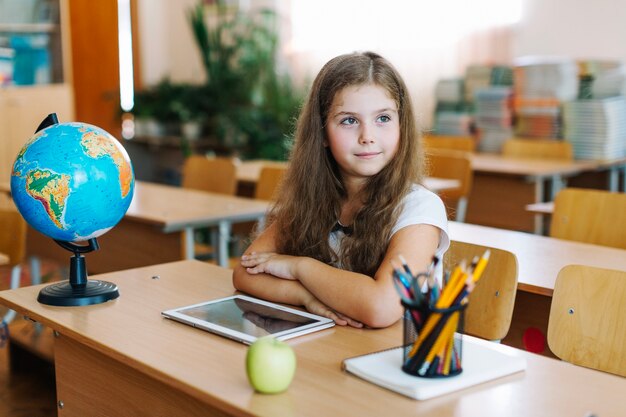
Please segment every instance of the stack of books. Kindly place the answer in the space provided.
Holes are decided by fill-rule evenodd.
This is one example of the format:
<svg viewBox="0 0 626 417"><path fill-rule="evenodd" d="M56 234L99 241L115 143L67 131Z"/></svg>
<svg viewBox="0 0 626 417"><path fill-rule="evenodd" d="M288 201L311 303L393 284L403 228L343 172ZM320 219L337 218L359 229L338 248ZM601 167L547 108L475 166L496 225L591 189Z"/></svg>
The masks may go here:
<svg viewBox="0 0 626 417"><path fill-rule="evenodd" d="M609 98L571 101L564 104L565 139L573 144L575 158L586 159L608 159L626 157L626 96L619 96Z"/></svg>
<svg viewBox="0 0 626 417"><path fill-rule="evenodd" d="M435 93L436 97L435 124L434 129L436 133L441 135L466 136L471 133L473 119L470 113L470 108L464 98L464 83L462 78L454 78L452 79L443 79L437 82Z"/></svg>
<svg viewBox="0 0 626 417"><path fill-rule="evenodd" d="M555 138L562 137L560 108L563 102L575 100L578 96L579 78L579 69L577 64L573 59L563 58L537 57L525 57L515 60L514 75L514 107L517 118L515 132L517 136L524 137Z"/></svg>
<svg viewBox="0 0 626 417"><path fill-rule="evenodd" d="M471 65L467 67L465 75L465 100L469 102L473 102L477 90L486 88L492 86L513 86L513 71L511 67L500 65Z"/></svg>
<svg viewBox="0 0 626 417"><path fill-rule="evenodd" d="M626 95L626 68L622 62L610 60L586 60L578 62L581 75L587 75L591 77L591 98L598 99Z"/></svg>
<svg viewBox="0 0 626 417"><path fill-rule="evenodd" d="M513 136L513 115L511 102L512 100L512 88L503 86L494 86L475 90L475 121L479 137L478 150L484 152L500 152L502 145L505 141Z"/></svg>

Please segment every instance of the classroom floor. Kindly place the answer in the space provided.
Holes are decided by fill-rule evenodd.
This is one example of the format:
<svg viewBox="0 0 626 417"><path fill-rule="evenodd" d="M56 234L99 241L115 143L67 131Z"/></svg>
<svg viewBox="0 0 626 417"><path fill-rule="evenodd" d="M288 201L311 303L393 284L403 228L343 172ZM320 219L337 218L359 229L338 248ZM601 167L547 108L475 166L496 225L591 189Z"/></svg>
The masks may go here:
<svg viewBox="0 0 626 417"><path fill-rule="evenodd" d="M0 347L0 416L9 417L51 417L57 415L55 382L53 365L40 360L33 360L26 364L21 364L16 368L9 370L9 350L6 344Z"/></svg>
<svg viewBox="0 0 626 417"><path fill-rule="evenodd" d="M40 417L57 416L55 379L54 372L54 367L51 362L40 359L33 355L14 357L11 364L9 341L0 336L0 416L7 417ZM65 271L57 265L51 262L42 260L41 265L42 282L49 282L59 280ZM9 285L10 267L0 267L0 289L7 289ZM22 267L21 285L30 285L30 274L29 267L26 262ZM23 320L17 316L11 324L12 329ZM4 317L7 310L4 306L0 306L0 318Z"/></svg>

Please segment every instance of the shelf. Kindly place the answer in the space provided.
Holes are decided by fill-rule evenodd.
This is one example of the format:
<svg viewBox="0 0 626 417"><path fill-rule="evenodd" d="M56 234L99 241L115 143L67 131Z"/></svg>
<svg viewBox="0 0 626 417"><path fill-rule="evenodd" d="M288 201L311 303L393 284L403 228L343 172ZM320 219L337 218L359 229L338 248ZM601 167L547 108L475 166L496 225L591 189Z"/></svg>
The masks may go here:
<svg viewBox="0 0 626 417"><path fill-rule="evenodd" d="M54 23L27 23L23 24L19 23L0 23L0 33L49 33L57 31L59 29L59 25Z"/></svg>

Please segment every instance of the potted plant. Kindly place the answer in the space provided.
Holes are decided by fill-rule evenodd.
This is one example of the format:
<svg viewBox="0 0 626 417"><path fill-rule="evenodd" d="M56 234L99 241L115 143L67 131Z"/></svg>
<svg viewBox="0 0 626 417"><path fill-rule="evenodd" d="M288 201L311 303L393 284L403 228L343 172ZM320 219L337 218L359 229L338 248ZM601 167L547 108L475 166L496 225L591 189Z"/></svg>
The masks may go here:
<svg viewBox="0 0 626 417"><path fill-rule="evenodd" d="M189 20L206 74L206 97L210 97L205 104L207 128L221 143L248 158L286 159L290 142L289 135L303 95L293 84L287 74L278 73L276 62L278 37L276 27L276 17L273 11L266 9L250 14L245 14L227 6L219 0L209 7L201 1L189 11Z"/></svg>

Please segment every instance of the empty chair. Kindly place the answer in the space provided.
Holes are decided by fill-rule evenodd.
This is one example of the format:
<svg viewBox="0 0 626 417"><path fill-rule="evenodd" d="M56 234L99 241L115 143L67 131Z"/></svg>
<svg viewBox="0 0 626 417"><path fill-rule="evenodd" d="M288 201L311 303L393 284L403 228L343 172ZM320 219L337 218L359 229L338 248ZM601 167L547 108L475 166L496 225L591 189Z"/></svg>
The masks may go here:
<svg viewBox="0 0 626 417"><path fill-rule="evenodd" d="M556 356L570 363L620 375L626 378L626 322L623 317L626 310L626 272L579 265L570 265L563 268L558 274L554 289L550 311L547 338L549 347Z"/></svg>
<svg viewBox="0 0 626 417"><path fill-rule="evenodd" d="M552 237L626 249L626 193L615 193L599 190L567 188L560 191L556 196L553 215L551 220L550 235Z"/></svg>
<svg viewBox="0 0 626 417"><path fill-rule="evenodd" d="M191 155L185 159L182 170L182 179L181 186L185 188L230 195L235 195L237 188L237 166L234 159L224 158L209 157L202 155ZM210 235L210 239L213 245L209 245L202 243L196 243L194 246L195 257L199 259L210 259L214 257L214 244L217 240L215 235L216 231L212 230ZM206 241L201 230L196 233L196 241ZM183 254L185 250L185 244L184 237L180 237L183 239Z"/></svg>
<svg viewBox="0 0 626 417"><path fill-rule="evenodd" d="M261 169L259 179L255 188L255 198L263 200L273 200L284 175L288 167L270 166L265 166Z"/></svg>
<svg viewBox="0 0 626 417"><path fill-rule="evenodd" d="M442 149L463 151L470 152L474 152L476 149L476 141L471 136L450 136L434 135L424 136L423 141L426 151L433 149Z"/></svg>
<svg viewBox="0 0 626 417"><path fill-rule="evenodd" d="M465 220L465 216L467 209L467 204L473 181L473 173L470 156L466 152L450 151L432 151L427 154L428 175L433 177L458 180L460 184L459 188L441 191L439 194L448 208L452 208L450 217L457 221L462 222Z"/></svg>
<svg viewBox="0 0 626 417"><path fill-rule="evenodd" d="M9 260L9 266L11 267L10 288L18 288L20 285L21 271L21 264L25 257L26 245L26 223L19 213L15 208L9 207L4 205L0 207L0 252L8 256ZM13 310L9 310L2 320L7 323L11 322L16 314Z"/></svg>
<svg viewBox="0 0 626 417"><path fill-rule="evenodd" d="M503 145L502 152L504 156L531 158L569 160L573 160L573 151L572 144L566 141L549 139L536 139L512 138L505 141Z"/></svg>
<svg viewBox="0 0 626 417"><path fill-rule="evenodd" d="M502 340L509 331L513 312L517 287L518 264L516 256L512 253L507 251L463 242L452 241L449 249L444 258L444 267L448 270L463 260L471 262L474 257L483 255L486 249L490 249L490 258L482 276L469 297L469 303L466 310L464 332L468 334L489 340Z"/></svg>
<svg viewBox="0 0 626 417"><path fill-rule="evenodd" d="M235 160L227 158L218 158L208 157L201 155L192 155L185 159L182 171L182 187L187 188L224 194L233 195L236 193L237 185L237 178L236 174L237 168Z"/></svg>
<svg viewBox="0 0 626 417"><path fill-rule="evenodd" d="M286 163L284 166L267 165L262 167L255 188L254 198L262 200L275 200L276 194L279 188L281 182L287 169ZM246 222L234 224L232 229L236 239L239 244L238 252L242 252L249 243L249 237L255 230L256 222Z"/></svg>

